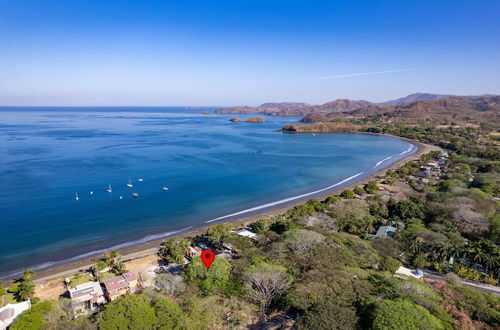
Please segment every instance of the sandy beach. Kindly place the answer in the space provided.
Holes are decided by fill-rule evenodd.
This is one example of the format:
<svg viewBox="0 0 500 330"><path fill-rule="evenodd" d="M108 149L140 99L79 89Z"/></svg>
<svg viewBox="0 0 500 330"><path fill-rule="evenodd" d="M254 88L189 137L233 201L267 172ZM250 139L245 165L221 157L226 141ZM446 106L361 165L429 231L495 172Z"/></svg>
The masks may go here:
<svg viewBox="0 0 500 330"><path fill-rule="evenodd" d="M120 251L123 257L123 261L127 263L133 263L136 268L140 268L141 260L145 260L144 268L146 267L156 260L155 256L158 248L162 242L173 237L192 237L204 233L206 229L210 224L205 223L198 228L159 239L131 246L124 248ZM417 152L402 159L360 180L318 196L314 197L319 200L322 200L329 196L334 195L340 190L351 189L357 186L362 185L375 178L383 176L390 169L397 169L407 162L420 158L421 155L432 151L441 149L435 146L424 144L413 140L403 139L413 144L418 147ZM35 281L38 284L46 283L50 279L65 277L72 275L79 271L88 269L94 261L102 257L102 255L95 255L93 256L70 262L60 264L55 266L40 270L36 272ZM282 213L295 206L304 203L302 201L282 207L279 207L263 212L227 221L235 225L245 225L262 218L269 218Z"/></svg>

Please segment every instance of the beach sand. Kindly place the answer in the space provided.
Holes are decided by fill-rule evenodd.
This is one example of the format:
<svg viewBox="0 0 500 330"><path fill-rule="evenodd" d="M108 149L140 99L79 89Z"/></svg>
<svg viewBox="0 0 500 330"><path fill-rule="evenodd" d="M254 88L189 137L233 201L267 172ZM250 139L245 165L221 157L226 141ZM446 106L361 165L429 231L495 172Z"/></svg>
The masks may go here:
<svg viewBox="0 0 500 330"><path fill-rule="evenodd" d="M206 233L206 228L211 224L207 224L194 230L180 233L167 237L127 247L120 250L128 269L136 271L149 267L155 263L160 259L155 255L161 243L173 237L181 238L184 237L191 237ZM82 270L86 270L92 265L94 261L99 259L103 256L101 254L57 265L49 268L37 271L35 277L35 282L37 285L37 294L40 290L40 284L47 288L50 279L68 277ZM410 142L418 147L417 152L398 161L382 169L363 179L316 197L315 199L322 200L330 196L337 194L339 190L352 189L357 186L365 184L375 178L383 176L390 169L397 169L407 162L414 160L419 159L421 155L433 151L441 151L439 147L434 146L407 139L399 138ZM262 218L269 218L280 214L297 205L304 203L304 201L300 201L286 206L277 208L260 213L247 216L235 220L227 221L235 225L245 225Z"/></svg>

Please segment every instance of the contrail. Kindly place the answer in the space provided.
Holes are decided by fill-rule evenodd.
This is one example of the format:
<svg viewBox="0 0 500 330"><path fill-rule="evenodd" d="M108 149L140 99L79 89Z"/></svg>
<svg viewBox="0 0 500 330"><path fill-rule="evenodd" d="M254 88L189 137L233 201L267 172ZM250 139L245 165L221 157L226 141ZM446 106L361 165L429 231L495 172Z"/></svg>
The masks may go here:
<svg viewBox="0 0 500 330"><path fill-rule="evenodd" d="M396 70L378 71L374 72L354 73L337 75L331 76L321 77L317 78L317 80L321 80L334 79L351 77L362 76L374 75L390 73L405 72L414 71L418 71L422 69L417 68L413 68L411 69L400 69Z"/></svg>

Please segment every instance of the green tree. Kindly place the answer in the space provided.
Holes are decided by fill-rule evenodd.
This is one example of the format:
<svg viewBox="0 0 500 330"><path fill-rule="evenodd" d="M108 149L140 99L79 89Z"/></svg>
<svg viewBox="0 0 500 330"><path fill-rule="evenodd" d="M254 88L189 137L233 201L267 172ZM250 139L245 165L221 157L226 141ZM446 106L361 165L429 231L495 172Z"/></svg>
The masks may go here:
<svg viewBox="0 0 500 330"><path fill-rule="evenodd" d="M209 227L208 226L206 237L213 243L219 246L220 246L224 243L224 239L225 239L230 235L230 231L231 227L229 224L222 223L220 224L216 224Z"/></svg>
<svg viewBox="0 0 500 330"><path fill-rule="evenodd" d="M37 330L41 329L45 327L47 323L44 318L48 313L52 311L54 307L51 301L43 302L34 305L28 310L20 315L16 320L10 327L11 330Z"/></svg>
<svg viewBox="0 0 500 330"><path fill-rule="evenodd" d="M444 328L440 321L424 308L407 300L398 299L396 300L386 300L376 303L373 314L372 329L379 330L384 330L391 329L398 330L402 329L409 330L419 330L444 329Z"/></svg>
<svg viewBox="0 0 500 330"><path fill-rule="evenodd" d="M423 253L420 253L416 254L412 261L412 265L416 268L424 268L427 262L427 258L425 254Z"/></svg>
<svg viewBox="0 0 500 330"><path fill-rule="evenodd" d="M200 288L206 295L217 289L222 290L227 289L230 283L231 271L231 264L226 260L216 256L208 271L198 255L197 257L193 258L191 262L187 267L182 276L187 280L190 281L200 287Z"/></svg>
<svg viewBox="0 0 500 330"><path fill-rule="evenodd" d="M264 219L260 219L250 224L250 229L254 232L258 234L262 233L266 228L268 221L269 220Z"/></svg>
<svg viewBox="0 0 500 330"><path fill-rule="evenodd" d="M183 312L177 304L171 300L166 298L157 298L153 300L153 307L156 314L157 322L157 329L164 330L176 329L180 328L180 324L183 320ZM186 326L188 324L183 324Z"/></svg>
<svg viewBox="0 0 500 330"><path fill-rule="evenodd" d="M147 296L143 294L137 295L129 295L121 297L111 302L104 307L104 311L100 313L101 318L98 324L99 329L104 330L133 329L142 329L140 330L156 329L157 317L154 309L151 305L151 299Z"/></svg>
<svg viewBox="0 0 500 330"><path fill-rule="evenodd" d="M163 243L158 253L160 257L168 263L174 263L183 264L184 258L188 253L190 244L189 240L185 239L177 240L171 239Z"/></svg>

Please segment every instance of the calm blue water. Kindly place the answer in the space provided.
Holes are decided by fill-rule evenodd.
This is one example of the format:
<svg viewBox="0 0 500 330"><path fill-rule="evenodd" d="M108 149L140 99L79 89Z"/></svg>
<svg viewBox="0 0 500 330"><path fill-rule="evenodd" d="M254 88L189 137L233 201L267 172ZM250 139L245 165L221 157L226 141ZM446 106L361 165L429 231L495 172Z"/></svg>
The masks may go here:
<svg viewBox="0 0 500 330"><path fill-rule="evenodd" d="M0 229L0 277L29 266L41 267L66 259L139 240L143 241L202 224L217 218L225 220L240 216L239 211L248 210L247 214L276 206L276 201L293 202L291 197L321 190L346 179L357 180L415 151L411 144L394 138L351 134L286 134L275 131L286 123L295 122L299 118L283 117L266 117L267 123L230 123L231 115L202 115L200 109L180 108L31 108L14 109L3 108L0 112ZM129 177L134 185L132 189L126 187ZM106 192L107 184L112 184L113 193ZM298 199L308 199L315 194L309 194ZM132 191L140 194L137 198L131 196ZM250 115L238 115L242 120ZM163 185L170 189L166 192L162 190ZM74 200L77 191L80 201Z"/></svg>

